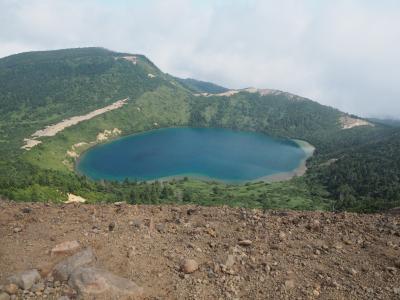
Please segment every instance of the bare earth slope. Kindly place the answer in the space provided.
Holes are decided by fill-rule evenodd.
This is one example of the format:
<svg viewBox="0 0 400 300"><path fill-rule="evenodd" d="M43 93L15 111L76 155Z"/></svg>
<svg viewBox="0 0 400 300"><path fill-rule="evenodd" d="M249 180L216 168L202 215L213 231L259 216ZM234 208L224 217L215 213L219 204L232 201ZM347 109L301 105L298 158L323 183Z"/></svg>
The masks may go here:
<svg viewBox="0 0 400 300"><path fill-rule="evenodd" d="M97 257L96 266L133 281L144 289L144 299L400 299L400 263L399 259L400 227L400 215L362 215L345 213L295 212L265 212L222 207L166 206L100 205L71 204L65 205L17 203L0 201L0 286L5 283L7 277L21 271L37 268L42 271L59 260L57 256L50 255L50 249L65 241L77 240L82 247L91 247ZM75 295L63 285L46 292L18 292L21 298L56 299L62 294ZM180 269L182 259L194 259L199 265L199 269L190 274L184 274Z"/></svg>

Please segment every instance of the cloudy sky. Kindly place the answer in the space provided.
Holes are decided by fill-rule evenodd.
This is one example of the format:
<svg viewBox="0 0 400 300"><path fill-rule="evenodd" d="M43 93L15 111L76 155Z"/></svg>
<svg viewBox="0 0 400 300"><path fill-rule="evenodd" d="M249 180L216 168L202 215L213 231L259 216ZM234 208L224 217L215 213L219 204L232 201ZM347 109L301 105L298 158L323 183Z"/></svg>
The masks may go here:
<svg viewBox="0 0 400 300"><path fill-rule="evenodd" d="M25 51L92 46L100 46L119 51L145 54L164 71L182 77L191 77L214 82L232 88L250 87L273 88L295 93L344 110L364 116L377 116L400 117L400 0L337 0L333 1L309 0L130 0L0 0L0 57Z"/></svg>

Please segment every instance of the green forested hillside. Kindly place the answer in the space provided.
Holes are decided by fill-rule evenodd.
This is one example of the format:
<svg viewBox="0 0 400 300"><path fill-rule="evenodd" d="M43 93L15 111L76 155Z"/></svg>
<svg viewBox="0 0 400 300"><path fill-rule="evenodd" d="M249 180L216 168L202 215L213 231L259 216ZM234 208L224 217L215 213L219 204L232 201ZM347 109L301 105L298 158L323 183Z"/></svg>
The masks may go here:
<svg viewBox="0 0 400 300"><path fill-rule="evenodd" d="M343 152L329 165L324 165L316 166L312 169L314 178L319 182L325 186L335 200L335 208L341 210L370 211L400 206L400 131L396 130L380 139L371 141L352 151Z"/></svg>
<svg viewBox="0 0 400 300"><path fill-rule="evenodd" d="M82 114L107 105L128 95L136 97L146 91L151 91L159 86L161 80L158 76L148 81L148 73L161 74L144 56L135 55L138 63L132 69L132 62L121 58L126 54L112 52L101 48L83 48L52 51L24 53L7 57L0 60L0 133L2 137L0 147L1 153L17 147L19 142L33 131L71 116Z"/></svg>
<svg viewBox="0 0 400 300"><path fill-rule="evenodd" d="M197 96L198 93L219 93L227 90L211 83L188 79L182 80L163 73L144 56L113 52L102 48L84 48L53 51L24 53L0 59L0 153L3 158L0 164L0 194L12 199L41 201L66 199L66 192L83 196L91 201L116 201L125 200L134 203L191 202L206 204L225 204L267 208L377 210L398 205L399 194L394 186L399 177L400 166L395 163L395 145L386 143L397 138L390 129L382 125L364 126L343 130L339 120L345 113L301 97L281 92L264 95L243 91L231 96ZM79 154L98 142L95 137L103 131L118 128L124 135L151 129L172 126L222 127L242 130L257 131L276 136L303 139L316 146L315 156L308 163L310 169L304 177L281 183L251 183L244 185L230 185L187 180L166 183L106 182L94 182L74 173L73 167L75 159L67 155L67 151L74 150ZM24 139L37 130L71 116L83 114L124 98L129 98L127 104L120 108L63 130L55 136L41 139L43 143L28 151L20 150ZM390 171L379 172L380 157L388 168L393 166ZM365 168L359 167L367 157L370 161ZM371 181L360 180L360 175L369 177ZM375 186L372 182L379 182L379 189ZM73 145L87 143L79 148ZM375 146L370 148L371 141Z"/></svg>
<svg viewBox="0 0 400 300"><path fill-rule="evenodd" d="M189 90L194 93L210 93L214 94L221 93L228 91L228 89L224 87L217 85L213 83L202 81L190 78L183 79L175 77L173 78L176 80Z"/></svg>

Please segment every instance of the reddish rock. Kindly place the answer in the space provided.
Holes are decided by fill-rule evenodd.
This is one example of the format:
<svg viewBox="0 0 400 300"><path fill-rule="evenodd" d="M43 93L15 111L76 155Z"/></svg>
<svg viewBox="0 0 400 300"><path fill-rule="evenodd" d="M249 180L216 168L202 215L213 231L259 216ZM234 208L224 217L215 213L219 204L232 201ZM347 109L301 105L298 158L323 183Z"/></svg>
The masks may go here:
<svg viewBox="0 0 400 300"><path fill-rule="evenodd" d="M78 241L74 240L72 241L66 241L57 245L51 250L51 254L54 255L68 255L73 253L79 249L80 247L80 245Z"/></svg>
<svg viewBox="0 0 400 300"><path fill-rule="evenodd" d="M195 260L191 259L185 259L182 264L181 267L181 269L184 273L189 274L194 272L198 269L199 265L198 264Z"/></svg>

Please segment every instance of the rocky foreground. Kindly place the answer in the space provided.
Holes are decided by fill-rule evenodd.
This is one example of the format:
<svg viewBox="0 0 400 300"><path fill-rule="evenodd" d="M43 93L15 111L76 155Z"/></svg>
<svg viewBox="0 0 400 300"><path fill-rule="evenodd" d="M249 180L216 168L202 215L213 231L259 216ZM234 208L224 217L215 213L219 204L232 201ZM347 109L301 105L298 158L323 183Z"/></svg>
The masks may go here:
<svg viewBox="0 0 400 300"><path fill-rule="evenodd" d="M345 213L307 212L277 212L227 208L184 206L135 206L124 204L96 205L74 204L62 205L18 203L0 201L0 300L13 299L236 299L400 299L400 216L395 214L364 215Z"/></svg>

